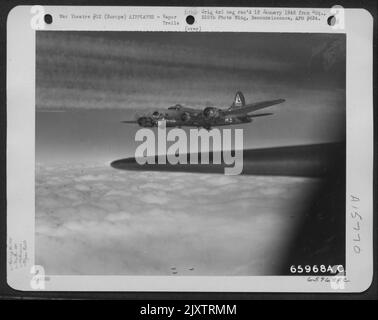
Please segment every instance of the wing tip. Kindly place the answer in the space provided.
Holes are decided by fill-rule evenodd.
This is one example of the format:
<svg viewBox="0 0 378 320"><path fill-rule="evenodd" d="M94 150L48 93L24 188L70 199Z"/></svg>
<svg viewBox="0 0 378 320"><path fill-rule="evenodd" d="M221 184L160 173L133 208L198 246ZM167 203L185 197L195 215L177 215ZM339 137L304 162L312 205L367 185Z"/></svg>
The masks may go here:
<svg viewBox="0 0 378 320"><path fill-rule="evenodd" d="M134 120L123 120L125 121L120 121L120 123L132 124L136 124L138 122Z"/></svg>

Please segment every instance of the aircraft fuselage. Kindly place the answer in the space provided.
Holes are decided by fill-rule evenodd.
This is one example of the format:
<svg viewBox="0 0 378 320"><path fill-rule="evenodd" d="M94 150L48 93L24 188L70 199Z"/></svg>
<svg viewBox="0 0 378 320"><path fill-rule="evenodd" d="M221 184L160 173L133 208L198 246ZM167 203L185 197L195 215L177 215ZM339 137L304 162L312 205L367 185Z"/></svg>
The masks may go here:
<svg viewBox="0 0 378 320"><path fill-rule="evenodd" d="M200 127L209 128L215 126L223 126L240 124L252 122L252 119L243 115L222 116L214 117L207 119L199 110L187 108L182 108L179 110L171 110L155 111L152 115L140 117L138 120L138 124L143 127L157 127L160 121L166 120L166 127Z"/></svg>
<svg viewBox="0 0 378 320"><path fill-rule="evenodd" d="M252 112L277 104L284 102L286 100L282 99L263 101L246 105L244 96L240 91L238 91L231 106L226 109L222 109L215 107L207 107L204 109L197 109L185 107L178 104L162 111L157 110L151 113L141 116L135 121L121 121L125 123L136 123L143 127L156 127L164 120L167 127L202 127L209 130L212 127L234 125L252 122L253 118L271 115L274 113L269 113L249 114Z"/></svg>

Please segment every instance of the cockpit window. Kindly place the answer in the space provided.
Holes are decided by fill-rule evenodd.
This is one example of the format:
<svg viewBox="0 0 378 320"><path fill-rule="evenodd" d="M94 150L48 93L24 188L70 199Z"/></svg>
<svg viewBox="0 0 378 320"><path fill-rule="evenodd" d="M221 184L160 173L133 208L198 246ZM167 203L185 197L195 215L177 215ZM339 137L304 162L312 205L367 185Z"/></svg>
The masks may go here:
<svg viewBox="0 0 378 320"><path fill-rule="evenodd" d="M167 109L171 110L179 110L183 107L179 104L174 105L176 106L172 106Z"/></svg>

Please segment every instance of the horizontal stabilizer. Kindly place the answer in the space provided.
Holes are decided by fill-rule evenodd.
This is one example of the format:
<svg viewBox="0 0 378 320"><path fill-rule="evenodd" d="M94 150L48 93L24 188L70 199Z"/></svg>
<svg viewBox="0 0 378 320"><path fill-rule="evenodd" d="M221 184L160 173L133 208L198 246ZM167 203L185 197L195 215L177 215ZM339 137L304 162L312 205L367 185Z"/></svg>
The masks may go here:
<svg viewBox="0 0 378 320"><path fill-rule="evenodd" d="M249 118L259 117L272 115L275 113L264 113L260 114L248 115L248 119Z"/></svg>
<svg viewBox="0 0 378 320"><path fill-rule="evenodd" d="M283 99L276 99L278 100L274 100L264 101L260 102L246 105L240 108L234 109L229 109L224 113L227 115L247 113L259 110L260 109L266 108L271 106L285 102L285 100Z"/></svg>
<svg viewBox="0 0 378 320"><path fill-rule="evenodd" d="M261 102L252 104L245 106L246 109L249 109L248 113L249 112L254 111L268 107L285 102L285 99L278 99L276 100L265 101Z"/></svg>

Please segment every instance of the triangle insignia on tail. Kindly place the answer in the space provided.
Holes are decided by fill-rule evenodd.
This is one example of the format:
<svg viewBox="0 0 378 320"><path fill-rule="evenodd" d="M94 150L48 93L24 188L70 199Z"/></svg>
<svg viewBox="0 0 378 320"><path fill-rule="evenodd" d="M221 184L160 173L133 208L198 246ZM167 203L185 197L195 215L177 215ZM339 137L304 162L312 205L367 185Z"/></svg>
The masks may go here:
<svg viewBox="0 0 378 320"><path fill-rule="evenodd" d="M236 94L232 105L231 108L240 108L244 106L245 104L245 99L243 93L240 91L239 90Z"/></svg>

